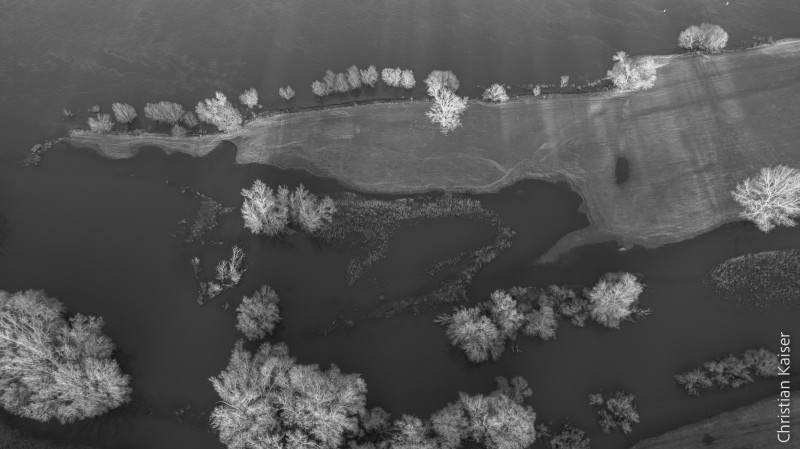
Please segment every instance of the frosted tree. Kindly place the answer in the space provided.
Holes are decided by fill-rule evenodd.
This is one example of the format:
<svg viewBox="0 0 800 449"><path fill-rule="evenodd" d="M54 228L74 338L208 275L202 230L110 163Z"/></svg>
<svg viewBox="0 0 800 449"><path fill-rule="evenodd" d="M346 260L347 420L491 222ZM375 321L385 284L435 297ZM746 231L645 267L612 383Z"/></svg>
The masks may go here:
<svg viewBox="0 0 800 449"><path fill-rule="evenodd" d="M329 94L328 88L326 83L317 80L312 83L311 88L314 95L321 98Z"/></svg>
<svg viewBox="0 0 800 449"><path fill-rule="evenodd" d="M326 72L323 78L323 82L326 86L327 94L334 92L335 81L336 77L336 73L330 70L326 70Z"/></svg>
<svg viewBox="0 0 800 449"><path fill-rule="evenodd" d="M347 81L347 77L343 73L339 73L335 75L333 86L333 91L340 93L346 93L351 89Z"/></svg>
<svg viewBox="0 0 800 449"><path fill-rule="evenodd" d="M240 103L248 108L252 109L258 105L258 91L254 88L250 88L241 93L239 98Z"/></svg>
<svg viewBox="0 0 800 449"><path fill-rule="evenodd" d="M118 123L127 124L132 122L138 116L134 107L128 104L124 103L112 103L112 110Z"/></svg>
<svg viewBox="0 0 800 449"><path fill-rule="evenodd" d="M402 70L398 67L399 68L384 68L381 73L381 77L383 82L389 86L393 87L397 87L400 85L401 79Z"/></svg>
<svg viewBox="0 0 800 449"><path fill-rule="evenodd" d="M219 434L220 441L230 448L271 448L282 449L307 448L332 449L341 447L347 438L357 433L359 418L365 414L366 384L358 374L344 374L335 366L324 372L316 365L300 365L289 355L288 348L283 344L263 343L254 355L245 350L241 341L236 344L227 368L210 382L220 397L220 404L212 411L211 425Z"/></svg>
<svg viewBox="0 0 800 449"><path fill-rule="evenodd" d="M597 409L598 421L603 432L608 433L612 430L619 429L625 434L631 433L634 424L638 424L640 419L635 402L635 396L629 393L620 391L609 394L606 398L601 394L597 393L590 395L589 404Z"/></svg>
<svg viewBox="0 0 800 449"><path fill-rule="evenodd" d="M624 272L604 274L591 290L586 292L586 296L589 300L589 312L591 317L600 324L610 328L618 328L622 320L630 318L635 311L639 296L643 291L644 287L633 274Z"/></svg>
<svg viewBox="0 0 800 449"><path fill-rule="evenodd" d="M742 207L741 217L755 223L760 230L766 233L778 226L795 226L797 222L793 219L800 216L800 170L781 165L762 168L758 176L746 179L737 185L732 194L737 203Z"/></svg>
<svg viewBox="0 0 800 449"><path fill-rule="evenodd" d="M488 317L482 314L478 307L460 309L451 315L444 315L437 318L438 322L447 325L446 332L453 345L462 348L469 360L476 363L484 362L490 359L497 360L503 352L503 336L494 322Z"/></svg>
<svg viewBox="0 0 800 449"><path fill-rule="evenodd" d="M399 85L405 89L413 89L416 85L416 83L413 72L412 70L403 70L400 75Z"/></svg>
<svg viewBox="0 0 800 449"><path fill-rule="evenodd" d="M437 442L429 436L429 426L424 421L417 417L405 414L394 423L393 435L390 444L391 449L439 449Z"/></svg>
<svg viewBox="0 0 800 449"><path fill-rule="evenodd" d="M637 91L651 88L655 85L656 77L656 70L655 63L652 57L648 57L630 58L625 52L621 51L612 56L615 63L611 70L607 71L607 78L610 79L616 88L621 91Z"/></svg>
<svg viewBox="0 0 800 449"><path fill-rule="evenodd" d="M548 340L555 339L558 325L558 317L552 306L547 304L543 304L536 310L530 312L525 315L525 319L526 323L523 329L524 334L531 337L538 337L544 340Z"/></svg>
<svg viewBox="0 0 800 449"><path fill-rule="evenodd" d="M0 405L12 414L45 422L54 419L63 424L104 414L130 400L130 377L121 373L118 365L111 357L114 347L110 339L102 334L103 318L77 314L68 321L64 319L65 306L57 299L46 296L43 291L30 291L11 293L0 291L0 393Z"/></svg>
<svg viewBox="0 0 800 449"><path fill-rule="evenodd" d="M147 103L144 108L145 116L150 120L166 124L173 125L179 122L183 115L183 109L182 105L172 102L163 101L156 103Z"/></svg>
<svg viewBox="0 0 800 449"><path fill-rule="evenodd" d="M375 66L371 64L366 70L360 70L361 78L361 82L363 85L367 85L373 88L378 81L379 75Z"/></svg>
<svg viewBox="0 0 800 449"><path fill-rule="evenodd" d="M549 445L550 449L590 449L590 440L586 435L585 431L569 424L565 424L561 431L553 436L550 440Z"/></svg>
<svg viewBox="0 0 800 449"><path fill-rule="evenodd" d="M289 223L288 190L284 187L276 193L260 180L256 180L251 189L242 189L241 194L245 199L241 209L245 227L255 234L262 234L272 237L285 233Z"/></svg>
<svg viewBox="0 0 800 449"><path fill-rule="evenodd" d="M680 32L678 39L678 46L685 49L715 52L722 50L726 46L728 39L728 34L722 28L717 25L707 23L703 23L699 26L694 25Z"/></svg>
<svg viewBox="0 0 800 449"><path fill-rule="evenodd" d="M272 334L277 324L281 319L278 304L280 300L276 292L270 287L266 285L262 285L253 295L244 297L237 309L237 323L236 328L245 335L248 340L258 340Z"/></svg>
<svg viewBox="0 0 800 449"><path fill-rule="evenodd" d="M216 268L216 277L223 289L233 287L239 283L243 274L246 270L242 267L243 263L244 253L242 249L237 246L233 246L231 258L227 260L220 261Z"/></svg>
<svg viewBox="0 0 800 449"><path fill-rule="evenodd" d="M89 117L87 122L91 131L97 133L103 133L111 131L113 127L113 122L109 114L105 113L99 113L94 117Z"/></svg>
<svg viewBox="0 0 800 449"><path fill-rule="evenodd" d="M189 128L194 128L200 123L195 113L191 111L185 111L181 118L181 122Z"/></svg>
<svg viewBox="0 0 800 449"><path fill-rule="evenodd" d="M443 81L446 77L439 75L434 76L432 72L426 80L428 94L433 98L433 103L430 110L426 114L432 122L439 125L442 133L446 135L454 130L461 125L460 117L467 107L467 97L462 98L455 95L454 91L446 87ZM459 84L456 79L455 85ZM452 85L452 79L449 84Z"/></svg>
<svg viewBox="0 0 800 449"><path fill-rule="evenodd" d="M295 92L293 88L289 85L287 85L287 86L279 88L279 95L283 100L288 101L294 98L295 96Z"/></svg>
<svg viewBox="0 0 800 449"><path fill-rule="evenodd" d="M484 101L489 101L494 102L503 103L509 100L509 96L506 92L506 88L499 84L494 84L487 88L484 92L482 97Z"/></svg>
<svg viewBox="0 0 800 449"><path fill-rule="evenodd" d="M433 70L428 76L425 81L426 85L430 88L431 85L435 83L455 93L459 88L460 84L458 79L452 71Z"/></svg>
<svg viewBox="0 0 800 449"><path fill-rule="evenodd" d="M513 299L511 295L501 290L497 290L491 294L491 301L489 304L489 312L492 320L497 327L503 339L508 338L515 339L517 333L524 323L525 319L523 315L518 309L517 301Z"/></svg>
<svg viewBox="0 0 800 449"><path fill-rule="evenodd" d="M237 109L228 101L226 96L220 92L216 92L214 98L207 99L198 103L195 109L195 111L199 119L215 126L223 132L227 133L235 131L241 128L243 118Z"/></svg>
<svg viewBox="0 0 800 449"><path fill-rule="evenodd" d="M333 216L336 210L333 200L329 197L318 198L317 196L312 194L301 184L289 196L289 207L291 220L298 225L301 229L310 234L315 234L333 221Z"/></svg>
<svg viewBox="0 0 800 449"><path fill-rule="evenodd" d="M181 126L181 125L176 123L171 129L171 135L177 137L182 137L186 135L187 133L186 129Z"/></svg>
<svg viewBox="0 0 800 449"><path fill-rule="evenodd" d="M568 86L570 77L567 75L562 75L560 78L560 88L564 89L563 88Z"/></svg>
<svg viewBox="0 0 800 449"><path fill-rule="evenodd" d="M362 84L361 77L361 73L357 66L353 65L347 69L346 74L347 82L351 90L355 90L360 88Z"/></svg>
<svg viewBox="0 0 800 449"><path fill-rule="evenodd" d="M713 382L701 368L697 368L684 373L676 374L674 377L678 384L684 387L688 394L692 396L699 396L699 392L698 388L708 388L712 386Z"/></svg>

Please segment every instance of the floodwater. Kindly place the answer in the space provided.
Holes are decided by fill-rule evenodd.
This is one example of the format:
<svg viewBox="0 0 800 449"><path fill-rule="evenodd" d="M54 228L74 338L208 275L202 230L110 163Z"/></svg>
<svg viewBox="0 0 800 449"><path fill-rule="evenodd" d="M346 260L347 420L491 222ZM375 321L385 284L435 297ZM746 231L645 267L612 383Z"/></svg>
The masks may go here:
<svg viewBox="0 0 800 449"><path fill-rule="evenodd" d="M765 236L747 224L735 223L688 241L652 250L618 251L612 243L577 250L558 265L537 266L534 261L562 236L587 224L578 197L565 186L526 180L480 200L516 231L514 246L480 271L469 291L471 300L484 301L493 289L556 283L589 285L606 271L626 270L643 274L647 287L641 302L653 315L614 332L591 325L579 330L563 322L555 342L522 340L519 354L508 351L499 362L474 367L449 345L443 329L431 320L448 308L366 322L323 336L318 331L385 301L426 291L436 282L420 274L434 260L491 242L491 229L480 223L451 220L402 228L392 240L388 257L374 266L365 282L349 288L343 283L348 253L327 248L299 234L278 242L248 235L236 213L223 219L214 236L224 244L217 247L186 246L174 238L179 220L192 217L199 201L178 191L187 185L230 206L239 206L239 190L259 177L272 185L301 183L317 194L344 190L338 183L299 172L233 164L235 148L226 143L207 157L167 156L154 147L127 161L113 161L61 144L48 151L40 168L20 168L16 163L30 146L86 122L86 108L97 102L107 111L112 101L128 101L140 110L145 101L172 100L188 105L220 88L230 95L252 85L260 89L265 108L280 107L276 87L291 83L299 93L294 107L316 105L306 87L328 68L341 71L351 64L410 67L417 73L418 88L406 95L421 96L423 74L432 69L453 69L460 78L464 95L477 96L481 87L497 81L513 85L555 82L562 73L579 82L603 76L614 50L656 54L673 52L678 31L691 23L708 20L727 28L733 42L756 35L792 38L800 19L800 4L792 0L758 2L595 0L424 2L398 1L194 1L41 1L9 1L0 20L0 114L5 130L0 155L0 289L11 291L38 288L64 301L71 312L103 316L124 371L133 375L134 402L99 419L63 426L3 417L28 434L110 448L222 448L208 428L207 414L217 400L208 380L225 366L236 339L234 309L241 297L266 282L279 292L284 320L272 340L285 342L301 363L337 364L346 372L361 372L369 387L368 404L382 406L394 414L411 413L424 417L457 397L456 391L489 392L494 375L526 377L534 392L531 403L542 420L569 418L591 434L594 448L619 448L672 428L776 393L776 382L762 381L738 391L711 392L699 399L685 396L671 377L706 360L760 346L776 350L779 332L797 331L797 311L736 309L715 297L706 282L707 271L730 256L769 249L800 248L800 229L778 229ZM196 288L189 260L198 254L208 273L235 243L245 247L248 269L242 285L203 306L196 305ZM601 434L585 397L592 391L622 389L636 393L643 423L629 436ZM327 102L393 97L403 93L383 87ZM80 114L72 123L59 120L62 106Z"/></svg>

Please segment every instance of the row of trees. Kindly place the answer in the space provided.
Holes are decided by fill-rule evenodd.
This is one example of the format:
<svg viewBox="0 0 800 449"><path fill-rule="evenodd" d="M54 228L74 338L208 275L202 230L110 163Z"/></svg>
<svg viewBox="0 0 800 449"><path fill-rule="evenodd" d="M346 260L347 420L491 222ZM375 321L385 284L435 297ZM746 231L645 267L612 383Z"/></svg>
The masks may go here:
<svg viewBox="0 0 800 449"><path fill-rule="evenodd" d="M359 89L363 86L374 87L378 80L379 76L378 72L375 66L370 66L366 69L361 70L357 66L353 65L347 69L345 73L338 73L328 70L321 81L314 81L311 86L312 92L318 97L324 97L334 93L345 93L349 91ZM411 75L411 80L413 84L413 73L408 71ZM388 82L386 77L384 77L384 82ZM384 73L385 71L394 69L384 69Z"/></svg>
<svg viewBox="0 0 800 449"><path fill-rule="evenodd" d="M98 416L130 401L130 376L123 374L112 356L114 346L110 339L102 333L103 318L78 314L67 320L64 316L66 308L60 301L40 291L31 290L17 293L0 292L0 405L12 414L45 422L54 419L62 423Z"/></svg>
<svg viewBox="0 0 800 449"><path fill-rule="evenodd" d="M607 273L590 289L584 290L581 295L576 290L555 285L541 290L516 287L507 292L498 289L491 296L491 300L481 303L474 307L458 308L453 313L439 316L436 321L446 326L446 332L453 345L462 349L470 361L478 363L498 359L502 354L507 340L515 341L518 333L547 340L555 339L559 317L569 318L575 326L583 326L589 316L604 327L617 328L623 320L644 315L648 311L638 309L638 299L644 287L634 275L629 273Z"/></svg>
<svg viewBox="0 0 800 449"><path fill-rule="evenodd" d="M800 170L782 165L761 168L759 175L746 179L737 185L732 194L735 200L742 208L741 217L754 223L762 231L766 233L778 226L796 226L795 218L800 216Z"/></svg>
<svg viewBox="0 0 800 449"><path fill-rule="evenodd" d="M289 228L290 224L294 224L304 231L313 235L322 231L324 227L331 223L336 210L333 200L329 197L319 197L311 193L301 184L291 193L287 186L280 186L276 192L257 179L250 189L242 189L241 194L244 198L241 211L245 227L255 234L261 234L273 237L294 232Z"/></svg>
<svg viewBox="0 0 800 449"><path fill-rule="evenodd" d="M748 350L738 356L730 355L720 359L706 362L701 366L684 373L676 374L674 377L677 383L683 387L690 396L700 396L699 388L709 388L715 385L721 390L729 387L736 389L754 381L756 377L776 377L779 373L779 361L777 355L764 348Z"/></svg>

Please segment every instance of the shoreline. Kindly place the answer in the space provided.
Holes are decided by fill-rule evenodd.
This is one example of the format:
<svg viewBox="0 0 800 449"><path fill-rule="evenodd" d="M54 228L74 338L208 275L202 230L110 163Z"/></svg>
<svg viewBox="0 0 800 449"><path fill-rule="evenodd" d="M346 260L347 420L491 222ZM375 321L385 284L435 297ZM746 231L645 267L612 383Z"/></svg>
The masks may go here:
<svg viewBox="0 0 800 449"><path fill-rule="evenodd" d="M463 126L445 137L424 116L429 102L417 100L390 100L354 106L333 105L294 112L264 112L234 133L179 137L154 134L104 134L74 133L64 140L77 147L88 147L108 158L132 158L143 146L157 146L169 154L177 152L203 157L225 140L237 145L236 163L262 163L285 169L303 169L315 175L334 178L347 186L363 192L400 194L439 191L458 193L492 193L525 178L568 183L584 200L580 209L588 215L590 226L565 236L542 259L549 262L578 245L614 240L625 246L653 247L690 238L738 219L738 207L728 193L737 183L763 166L777 164L800 165L800 156L790 143L800 141L800 131L791 118L800 115L800 108L791 100L800 96L800 80L796 79L796 67L800 57L800 40L793 39L755 48L712 55L681 54L656 57L661 66L655 88L630 94L615 91L520 96L500 105L473 100L462 118ZM630 179L618 187L614 182L614 163L620 155L630 161Z"/></svg>

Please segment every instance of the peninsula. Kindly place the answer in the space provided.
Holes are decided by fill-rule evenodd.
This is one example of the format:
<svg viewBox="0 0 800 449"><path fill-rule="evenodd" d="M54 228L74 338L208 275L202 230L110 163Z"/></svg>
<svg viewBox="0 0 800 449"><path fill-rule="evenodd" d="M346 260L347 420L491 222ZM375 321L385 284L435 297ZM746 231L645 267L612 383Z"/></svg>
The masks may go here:
<svg viewBox="0 0 800 449"><path fill-rule="evenodd" d="M379 193L406 193L432 191L491 193L524 178L565 181L582 196L591 226L567 235L543 257L550 261L572 248L589 243L614 240L623 245L652 247L684 240L738 219L739 209L730 194L737 182L757 173L761 167L782 164L800 166L800 80L800 40L785 40L755 49L711 55L660 56L656 87L642 92L610 92L518 98L500 105L471 101L462 118L463 126L445 137L425 117L429 102L413 101L310 110L259 117L234 133L183 137L149 134L105 134L75 133L65 141L78 147L89 147L109 158L129 158L146 146L157 146L169 153L180 152L203 157L225 139L237 145L237 162L268 164L288 169L304 169L316 175L332 177L357 190ZM625 183L615 184L615 166L620 158L627 160L629 175Z"/></svg>

